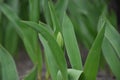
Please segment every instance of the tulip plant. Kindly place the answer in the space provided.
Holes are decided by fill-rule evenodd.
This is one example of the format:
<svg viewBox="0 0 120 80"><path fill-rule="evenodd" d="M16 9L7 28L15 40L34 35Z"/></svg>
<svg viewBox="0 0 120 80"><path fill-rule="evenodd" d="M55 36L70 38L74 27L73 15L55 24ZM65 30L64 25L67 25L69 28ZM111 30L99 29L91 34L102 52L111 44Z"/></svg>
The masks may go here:
<svg viewBox="0 0 120 80"><path fill-rule="evenodd" d="M117 29L117 25L116 14L112 9L108 10L108 6L109 0L52 0L0 0L0 80L20 80L14 59L17 54L20 42L21 39L28 55L34 66L32 70L27 74L23 78L23 80L42 80L42 66L44 62L46 65L46 74L51 77L49 78L46 77L46 80L96 80L99 70L103 64L102 63L108 64L111 74L114 75L116 80L120 80L120 35ZM81 43L88 51L87 57L85 63L83 63L83 58L82 58L79 46ZM67 61L71 62L70 63L70 67L68 66ZM65 55L69 56L68 57L68 61L65 56ZM42 56L42 51L45 56ZM42 46L39 44L41 42ZM43 62L43 58L45 61Z"/></svg>

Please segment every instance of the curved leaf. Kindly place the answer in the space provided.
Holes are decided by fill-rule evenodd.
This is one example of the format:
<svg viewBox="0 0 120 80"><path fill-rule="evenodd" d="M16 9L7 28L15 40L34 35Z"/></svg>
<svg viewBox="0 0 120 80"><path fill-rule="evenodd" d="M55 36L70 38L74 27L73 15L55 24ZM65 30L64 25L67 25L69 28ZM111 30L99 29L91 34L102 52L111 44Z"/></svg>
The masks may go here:
<svg viewBox="0 0 120 80"><path fill-rule="evenodd" d="M117 80L120 80L120 75L119 77L120 73L120 68L119 70L120 66L120 60L116 54L116 52L113 47L107 39L106 38L103 40L102 51L103 49L103 54L106 60L112 71L115 76L116 76Z"/></svg>
<svg viewBox="0 0 120 80"><path fill-rule="evenodd" d="M105 37L102 48L103 52L103 54L105 58L113 73L116 77L118 80L120 79L119 73L120 75L120 68L119 70L120 64L120 48L119 50L120 46L120 41L119 43L120 39L120 35L111 24L106 18L106 26Z"/></svg>
<svg viewBox="0 0 120 80"><path fill-rule="evenodd" d="M105 21L107 22L106 27L106 29L105 36L110 43L112 45L116 52L118 57L119 57L120 60L120 48L119 50L120 46L120 36L119 32L115 30L115 28L111 25L109 21Z"/></svg>
<svg viewBox="0 0 120 80"><path fill-rule="evenodd" d="M57 74L58 70L59 70L55 59L49 46L46 40L39 34L39 38L41 41L44 48L45 56L45 57L47 61L48 67L52 80L56 80L57 78Z"/></svg>
<svg viewBox="0 0 120 80"><path fill-rule="evenodd" d="M2 76L2 80L19 80L18 73L17 72L15 63L11 55L0 45L0 60L1 68ZM0 76L1 76L1 75L0 74Z"/></svg>
<svg viewBox="0 0 120 80"><path fill-rule="evenodd" d="M68 80L67 77L67 66L63 52L57 43L53 36L49 33L45 27L39 24L39 25L36 23L28 21L24 21L20 22L22 23L29 26L38 32L44 37L48 44L52 52L58 66L61 72L63 77L64 77L64 80Z"/></svg>
<svg viewBox="0 0 120 80"><path fill-rule="evenodd" d="M20 21L20 19L9 6L5 4L1 4L0 7L0 9L10 21L14 24L14 28L20 37L23 41L27 52L28 52L29 56L34 64L39 64L41 70L42 61L40 53L40 50L39 45L37 41L37 35L35 31L30 28L26 27L18 21Z"/></svg>

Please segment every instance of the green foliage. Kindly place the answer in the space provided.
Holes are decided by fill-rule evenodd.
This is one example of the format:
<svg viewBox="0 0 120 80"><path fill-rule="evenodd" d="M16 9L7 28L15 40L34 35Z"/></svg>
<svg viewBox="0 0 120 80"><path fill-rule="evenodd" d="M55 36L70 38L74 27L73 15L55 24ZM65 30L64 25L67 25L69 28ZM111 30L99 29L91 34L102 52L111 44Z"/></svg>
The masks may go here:
<svg viewBox="0 0 120 80"><path fill-rule="evenodd" d="M105 38L103 42L102 51L103 49L103 54L112 71L116 77L117 79L118 80L120 79L120 75L119 77L120 71L119 72L120 63L120 59L119 61L120 55L119 47L120 45L119 41L120 39L120 35L115 29L109 22L109 21L106 20L106 25Z"/></svg>
<svg viewBox="0 0 120 80"><path fill-rule="evenodd" d="M71 69L66 70L68 71L68 80L79 80L81 75L82 75L83 72L79 70ZM62 77L61 72L60 74L60 70L57 75L57 80L64 80Z"/></svg>
<svg viewBox="0 0 120 80"><path fill-rule="evenodd" d="M84 73L86 78L86 80L95 80L97 75L99 65L101 53L101 49L102 43L104 37L105 27L105 23L102 23L98 25L101 26L101 29L100 29L96 38L88 54L87 59L85 63L84 69Z"/></svg>
<svg viewBox="0 0 120 80"><path fill-rule="evenodd" d="M19 80L18 75L16 68L15 62L14 61L11 55L0 45L0 64L1 68L0 66L1 70L0 74L2 74L0 76L3 78L0 80L10 80L8 79L13 80Z"/></svg>
<svg viewBox="0 0 120 80"><path fill-rule="evenodd" d="M28 53L32 61L35 65L38 64L39 71L41 71L42 61L41 56L41 52L40 48L38 44L37 33L30 28L26 27L18 21L20 21L20 19L11 9L10 7L5 4L1 4L0 7L1 10L7 17L15 26L14 25L14 29L16 29L17 33L21 39L22 39L25 46L26 50Z"/></svg>
<svg viewBox="0 0 120 80"><path fill-rule="evenodd" d="M69 17L65 15L63 19L62 30L64 40L67 52L68 56L70 60L70 62L72 66L73 70L74 69L82 70L82 62L79 50L77 43L77 41L75 35L73 26L69 18L67 18Z"/></svg>
<svg viewBox="0 0 120 80"><path fill-rule="evenodd" d="M64 79L67 80L67 67L64 55L62 50L57 43L57 42L53 36L49 33L45 27L39 24L39 26L37 23L24 21L24 22L21 23L25 23L23 24L27 25L31 27L37 31L44 37L47 42L47 43L49 46L55 59L58 66L61 72Z"/></svg>
<svg viewBox="0 0 120 80"><path fill-rule="evenodd" d="M33 21L38 22L39 18L40 8L39 10L40 5L38 4L40 4L40 0L29 0L29 7L30 5L29 16L30 20Z"/></svg>
<svg viewBox="0 0 120 80"><path fill-rule="evenodd" d="M108 0L66 0L24 0L18 1L20 0L0 0L0 43L2 46L0 46L0 80L19 80L18 73L17 73L14 61L11 55L16 55L17 53L18 46L20 39L21 39L30 59L33 63L34 67L24 78L24 80L42 80L42 59L45 59L46 69L52 80L96 80L96 79L100 65L100 60L103 59L102 55L103 55L113 74L117 80L120 80L120 52L120 36L119 32L115 29L117 26L116 21L116 16L113 10L108 11L107 6L109 2ZM89 51L84 66L83 64L80 50L79 49L79 43L83 44ZM68 68L67 62L69 59L71 67ZM68 60L66 60L65 53L68 57ZM39 40L43 47L42 49L40 45ZM43 56L41 54L43 48ZM6 49L2 47L3 45Z"/></svg>
<svg viewBox="0 0 120 80"><path fill-rule="evenodd" d="M52 80L56 80L57 78L57 73L59 69L57 65L57 63L55 59L49 46L46 40L39 34L39 37L42 43L45 50L45 55L48 66L49 72L51 76Z"/></svg>
<svg viewBox="0 0 120 80"><path fill-rule="evenodd" d="M99 18L99 17L101 14L105 6L107 6L108 2L107 4L107 0L90 0L92 1L88 0L70 0L69 3L68 7L70 15L70 17L72 21L75 28L75 31L79 41L83 43L86 48L90 49L91 46L96 36L97 32L97 25ZM109 14L110 17L108 17L112 19L111 20L115 21L116 18L114 18L112 17L114 16ZM115 14L114 11L113 14Z"/></svg>

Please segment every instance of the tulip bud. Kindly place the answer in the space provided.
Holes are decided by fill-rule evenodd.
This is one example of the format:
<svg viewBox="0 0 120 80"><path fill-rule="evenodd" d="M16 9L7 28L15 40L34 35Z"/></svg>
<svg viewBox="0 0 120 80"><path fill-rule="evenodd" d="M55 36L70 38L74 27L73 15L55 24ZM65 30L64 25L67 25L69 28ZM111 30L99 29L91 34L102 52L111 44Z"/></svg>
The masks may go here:
<svg viewBox="0 0 120 80"><path fill-rule="evenodd" d="M57 37L57 42L60 47L63 48L63 38L61 32L58 32Z"/></svg>

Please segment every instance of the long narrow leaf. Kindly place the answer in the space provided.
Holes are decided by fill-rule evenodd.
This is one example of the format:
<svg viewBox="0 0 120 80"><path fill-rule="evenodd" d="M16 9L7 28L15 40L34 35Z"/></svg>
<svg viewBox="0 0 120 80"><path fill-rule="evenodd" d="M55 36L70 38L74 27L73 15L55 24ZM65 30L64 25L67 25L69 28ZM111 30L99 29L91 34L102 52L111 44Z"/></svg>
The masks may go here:
<svg viewBox="0 0 120 80"><path fill-rule="evenodd" d="M47 61L49 72L50 70L50 73L52 80L56 80L57 78L57 74L58 70L59 70L56 62L51 50L46 40L39 34L39 38L41 41L44 47L45 55Z"/></svg>
<svg viewBox="0 0 120 80"><path fill-rule="evenodd" d="M39 21L40 9L40 0L29 0L29 18L31 21L38 22ZM34 46L33 47L36 52L37 55L38 67L39 72L37 73L40 74L41 73L42 61L42 55L39 53L41 53L40 46L38 44L38 37L37 32L31 31L31 33L34 32L35 33L33 43Z"/></svg>
<svg viewBox="0 0 120 80"><path fill-rule="evenodd" d="M36 46L37 45L39 47L37 42L36 41L36 37L34 40L34 36L36 36L36 32L34 31L30 28L24 26L23 24L19 23L20 20L18 16L13 12L11 8L8 8L10 7L5 4L1 4L0 6L0 10L6 15L4 16L8 16L7 17L15 26L14 27L16 30L19 36L20 36L24 43L26 50L28 53L30 57L34 64L39 64L37 63L41 64L41 58L39 56L40 56L39 53L40 55L40 51L38 47L37 49ZM38 59L37 61L38 58L36 57L39 57L39 61Z"/></svg>
<svg viewBox="0 0 120 80"><path fill-rule="evenodd" d="M3 31L2 22L2 12L0 10L0 44L2 44L3 35ZM1 3L4 1L2 0L0 2Z"/></svg>
<svg viewBox="0 0 120 80"><path fill-rule="evenodd" d="M18 43L19 41L18 36L13 26L15 26L11 24L11 23L7 25L5 32L6 34L3 36L5 37L4 40L4 45L7 50L14 56L15 56L17 52L16 52L18 48ZM12 36L11 37L11 35L12 35Z"/></svg>
<svg viewBox="0 0 120 80"><path fill-rule="evenodd" d="M106 23L105 40L104 38L104 40L102 48L103 52L103 54L105 58L113 73L116 77L118 80L120 79L119 73L120 75L119 71L120 73L119 69L120 65L120 50L119 49L120 45L119 40L120 42L120 35L111 24L107 19L105 19Z"/></svg>
<svg viewBox="0 0 120 80"><path fill-rule="evenodd" d="M40 25L37 24L37 23L26 21L22 21L22 23L29 26L35 30L39 32L40 32L40 34L44 37L48 44L52 52L54 57L61 72L63 77L64 77L64 80L68 80L67 75L67 67L65 59L63 52L59 46L56 41L53 37L47 30L44 26Z"/></svg>
<svg viewBox="0 0 120 80"><path fill-rule="evenodd" d="M5 47L10 53L10 54L14 55L18 52L15 51L17 51L18 41L18 36L16 31L13 26L16 26L14 25L9 21L5 18L4 19L4 15L2 19L4 23L5 22L6 23L7 22L9 23L1 26L4 27L5 27L4 32L5 33L4 36L4 43L3 43ZM12 0L10 1L8 0L7 3L14 11L17 15L19 12L19 7L18 0ZM3 29L2 28L2 30L3 30ZM12 36L11 37L11 35L12 35Z"/></svg>
<svg viewBox="0 0 120 80"><path fill-rule="evenodd" d="M0 80L19 80L18 75L16 68L15 63L11 55L0 45L0 60L2 75L2 79Z"/></svg>
<svg viewBox="0 0 120 80"><path fill-rule="evenodd" d="M16 22L20 19L19 18L8 5L4 4L1 4L0 7L0 11L5 14L10 21L16 26L17 26ZM20 31L20 27L17 27L16 31L17 30L18 33L19 31L19 36L22 37L23 35L21 29Z"/></svg>
<svg viewBox="0 0 120 80"><path fill-rule="evenodd" d="M63 21L63 18L65 13L67 9L67 6L69 2L69 0L58 0L58 2L57 2L55 7L57 8L55 9L57 13L57 14L59 17L60 23L64 22Z"/></svg>
<svg viewBox="0 0 120 80"><path fill-rule="evenodd" d="M111 44L115 50L117 54L117 55L120 59L120 48L119 50L120 46L120 41L119 43L120 39L120 35L110 23L111 22L107 21L106 29L105 36L107 39Z"/></svg>
<svg viewBox="0 0 120 80"><path fill-rule="evenodd" d="M101 27L95 40L88 54L88 56L84 66L84 72L86 79L87 80L96 80L97 71L98 71L99 64L101 53L102 42L104 37L105 27L105 21L103 26L103 24L101 24Z"/></svg>
<svg viewBox="0 0 120 80"><path fill-rule="evenodd" d="M119 77L120 73L120 68L119 70L120 66L120 60L116 54L116 52L113 47L110 43L110 41L109 43L106 37L103 41L102 50L103 50L103 54L106 60L112 71L115 76L116 76L117 80L120 80L120 75Z"/></svg>
<svg viewBox="0 0 120 80"><path fill-rule="evenodd" d="M53 4L50 2L49 1L49 5L48 3L49 7L50 13L53 26L54 31L55 33L55 37L58 33L59 32L61 31L60 24L58 21L57 15L54 8Z"/></svg>
<svg viewBox="0 0 120 80"><path fill-rule="evenodd" d="M66 14L63 19L63 22L62 29L63 27L62 31L65 44L67 51L68 56L71 64L72 66L72 68L80 70L82 70L82 62L80 54L79 47L78 47L76 38L73 26L70 20Z"/></svg>
<svg viewBox="0 0 120 80"><path fill-rule="evenodd" d="M31 21L33 21L38 22L39 18L40 10L39 6L40 7L39 3L40 5L40 0L29 0L30 9L29 13L29 17Z"/></svg>
<svg viewBox="0 0 120 80"><path fill-rule="evenodd" d="M53 29L52 24L50 13L48 3L49 0L43 0L43 8L44 6L43 11L45 15L45 19L47 23L48 24L49 24Z"/></svg>

